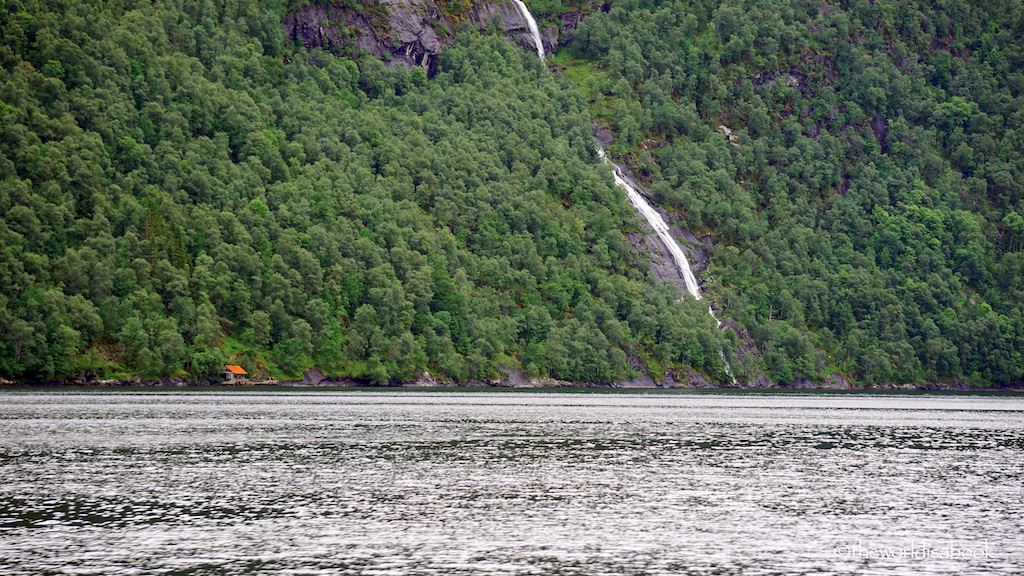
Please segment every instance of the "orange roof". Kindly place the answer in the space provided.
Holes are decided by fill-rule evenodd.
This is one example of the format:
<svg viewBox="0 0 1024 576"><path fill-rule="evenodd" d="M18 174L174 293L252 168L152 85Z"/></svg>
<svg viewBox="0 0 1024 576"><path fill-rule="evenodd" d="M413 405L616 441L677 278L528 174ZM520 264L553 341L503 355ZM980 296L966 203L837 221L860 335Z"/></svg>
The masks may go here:
<svg viewBox="0 0 1024 576"><path fill-rule="evenodd" d="M239 375L247 375L247 373L241 366L235 365L226 365L227 370L228 370L234 374Z"/></svg>

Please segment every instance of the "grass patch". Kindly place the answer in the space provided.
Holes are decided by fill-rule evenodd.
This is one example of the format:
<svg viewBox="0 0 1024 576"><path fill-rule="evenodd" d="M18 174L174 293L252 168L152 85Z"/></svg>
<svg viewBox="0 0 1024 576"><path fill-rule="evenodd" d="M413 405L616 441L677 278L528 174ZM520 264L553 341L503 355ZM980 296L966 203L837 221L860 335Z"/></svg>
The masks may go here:
<svg viewBox="0 0 1024 576"><path fill-rule="evenodd" d="M591 118L603 123L608 123L614 115L619 98L613 94L613 82L611 76L599 63L584 58L574 51L563 49L555 53L549 60L560 74L569 80L581 90L586 98Z"/></svg>

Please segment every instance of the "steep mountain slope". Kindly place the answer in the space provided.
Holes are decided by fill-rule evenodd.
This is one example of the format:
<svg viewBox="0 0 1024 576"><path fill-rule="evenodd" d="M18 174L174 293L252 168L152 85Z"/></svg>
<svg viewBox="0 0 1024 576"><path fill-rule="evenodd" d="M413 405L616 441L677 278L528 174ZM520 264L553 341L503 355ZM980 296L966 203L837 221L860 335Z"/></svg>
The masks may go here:
<svg viewBox="0 0 1024 576"><path fill-rule="evenodd" d="M745 383L822 383L838 374L863 383L1011 385L1024 378L1024 163L1020 135L1024 127L1024 10L1014 2L609 1L606 5L532 1L547 51L568 42L547 67L537 60L523 18L509 3L390 0L376 2L95 2L5 2L0 27L0 309L0 378L215 378L229 357L260 376L297 377L305 367L380 383L413 379L426 371L452 381L482 381L516 372L582 382L610 382L650 373L728 384L727 362ZM733 329L717 330L705 307L655 279L646 257L631 250L640 224L594 153L590 118L610 129L611 153L624 160L677 222L710 241L702 288Z"/></svg>
<svg viewBox="0 0 1024 576"><path fill-rule="evenodd" d="M484 380L514 369L568 380L605 382L637 375L636 368L692 367L725 382L719 349L730 347L704 308L651 279L644 260L633 255L623 234L634 226L633 214L595 155L586 108L578 90L499 35L460 34L440 57L432 80L421 69L389 68L370 56L360 61L294 45L285 36L286 9L246 0L225 2L6 2L0 17L0 130L0 274L0 375L8 379L216 377L229 357L255 374L294 377L313 364L332 374L383 382L411 379L425 370L453 380Z"/></svg>
<svg viewBox="0 0 1024 576"><path fill-rule="evenodd" d="M716 238L706 285L749 331L763 354L763 367L776 382L804 378L819 381L833 371L872 383L970 382L980 384L1018 384L1024 374L1024 251L1022 130L1024 122L1024 10L1018 2L904 1L665 1L612 0L609 10L584 19L571 46L575 56L556 59L587 92L591 111L611 126L618 143L612 150L630 158L636 172L645 176L656 196L698 233L712 233Z"/></svg>

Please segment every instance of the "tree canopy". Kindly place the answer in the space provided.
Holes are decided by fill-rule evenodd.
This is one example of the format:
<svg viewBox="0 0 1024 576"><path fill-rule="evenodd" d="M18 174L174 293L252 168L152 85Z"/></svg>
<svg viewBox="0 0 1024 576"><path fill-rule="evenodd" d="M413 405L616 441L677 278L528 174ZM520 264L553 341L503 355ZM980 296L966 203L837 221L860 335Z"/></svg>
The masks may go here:
<svg viewBox="0 0 1024 576"><path fill-rule="evenodd" d="M230 356L250 372L295 378L308 367L380 383L410 379L424 370L454 380L486 380L511 369L576 381L607 381L634 376L638 359L656 367L689 366L724 381L720 350L730 347L704 308L654 280L645 261L631 251L623 233L636 227L632 211L595 155L586 103L577 87L501 37L465 33L443 54L437 75L428 81L421 70L392 70L370 57L360 61L288 44L282 30L285 6L251 0L143 2L3 0L0 21L0 211L0 323L0 376L20 380L59 379L90 371L102 378L215 378Z"/></svg>
<svg viewBox="0 0 1024 576"><path fill-rule="evenodd" d="M586 92L590 109L612 127L618 139L615 151L629 158L665 206L681 215L692 229L715 235L707 287L751 334L763 355L761 367L777 382L804 377L819 381L834 370L876 384L963 380L977 384L1018 384L1024 374L1023 200L1024 196L1024 7L1014 1L967 1L611 0L609 11L595 13L581 23L571 49L560 61Z"/></svg>

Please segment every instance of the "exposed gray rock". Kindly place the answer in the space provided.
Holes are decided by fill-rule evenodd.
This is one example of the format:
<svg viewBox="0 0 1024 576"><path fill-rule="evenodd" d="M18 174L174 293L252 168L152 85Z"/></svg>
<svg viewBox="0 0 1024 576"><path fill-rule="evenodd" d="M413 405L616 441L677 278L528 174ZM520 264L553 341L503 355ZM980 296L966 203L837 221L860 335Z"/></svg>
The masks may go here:
<svg viewBox="0 0 1024 576"><path fill-rule="evenodd" d="M510 387L532 387L532 383L520 369L511 369L501 368L500 370L505 373L507 377L502 385Z"/></svg>
<svg viewBox="0 0 1024 576"><path fill-rule="evenodd" d="M837 390L848 390L852 388L850 381L842 375L837 373L826 376L823 388Z"/></svg>
<svg viewBox="0 0 1024 576"><path fill-rule="evenodd" d="M438 32L450 37L452 33L451 23L442 18L436 3L420 0L380 0L381 9L377 14L330 5L304 5L294 10L284 22L286 32L291 39L309 47L319 47L332 52L356 54L362 51L389 62L391 66L402 64L407 67L422 66L430 72L436 64L436 57L446 42Z"/></svg>
<svg viewBox="0 0 1024 576"><path fill-rule="evenodd" d="M720 388L721 386L707 379L703 374L691 369L674 372L666 375L659 385L663 387L686 388L698 388L705 389Z"/></svg>
<svg viewBox="0 0 1024 576"><path fill-rule="evenodd" d="M402 383L402 387L443 387L451 384L441 380L435 377L428 372L424 372L416 379L409 382Z"/></svg>
<svg viewBox="0 0 1024 576"><path fill-rule="evenodd" d="M561 35L560 42L563 45L567 44L575 38L575 31L587 14L580 11L573 11L562 14L560 30Z"/></svg>
<svg viewBox="0 0 1024 576"><path fill-rule="evenodd" d="M819 387L809 379L803 378L799 378L785 386L786 388L797 389L816 389Z"/></svg>
<svg viewBox="0 0 1024 576"><path fill-rule="evenodd" d="M664 245L648 227L648 234L627 233L626 236L633 250L645 257L650 261L652 271L658 279L675 284L682 293L687 293L685 280Z"/></svg>
<svg viewBox="0 0 1024 576"><path fill-rule="evenodd" d="M673 283L679 290L681 294L688 295L686 280L663 242L643 219L638 219L639 224L645 229L645 233L627 233L626 237L634 251L645 257L650 263L652 272L658 279ZM713 239L709 236L698 238L689 230L679 225L679 218L654 206L669 225L669 234L672 238L681 239L680 245L687 256L691 269L697 277L709 266L708 250ZM733 319L725 318L721 320L721 330L733 330L741 341L734 353L739 361L734 368L753 365L752 357L759 357L760 353L749 334ZM736 386L766 388L775 386L773 382L762 374L737 373ZM594 137L606 148L613 138L607 128L592 122ZM638 184L625 166L616 164L620 172L641 194L650 197L650 192ZM718 387L701 378L685 378L678 385L689 387ZM713 301L707 302L713 309L719 308L720 304ZM664 381L661 385L672 386L676 383Z"/></svg>
<svg viewBox="0 0 1024 576"><path fill-rule="evenodd" d="M648 365L646 363L640 356L635 354L627 355L627 360L632 370L644 373L649 373Z"/></svg>
<svg viewBox="0 0 1024 576"><path fill-rule="evenodd" d="M504 3L482 3L473 5L469 10L467 20L476 28L482 30L493 24L503 27L506 34L513 38L516 42L529 51L537 51L526 19L514 4L510 2ZM550 46L545 46L545 51L549 50Z"/></svg>
<svg viewBox="0 0 1024 576"><path fill-rule="evenodd" d="M748 334L747 330L742 327L732 318L726 317L721 320L721 330L732 330L736 335L739 342L734 351L737 360L736 364L737 368L754 365L754 359L760 357L761 354L752 338ZM749 372L737 373L737 377L742 387L761 388L776 388L776 384L764 374Z"/></svg>
<svg viewBox="0 0 1024 576"><path fill-rule="evenodd" d="M883 153L888 152L888 144L886 141L886 137L889 130L888 120L879 112L875 114L870 123L871 128L880 146Z"/></svg>
<svg viewBox="0 0 1024 576"><path fill-rule="evenodd" d="M321 371L315 368L312 368L305 371L303 375L302 385L309 386L318 386L328 380L327 376Z"/></svg>
<svg viewBox="0 0 1024 576"><path fill-rule="evenodd" d="M495 25L511 39L530 51L537 50L526 20L512 2L477 2L456 17L448 15L435 0L379 0L379 8L372 13L333 5L303 5L292 11L283 23L288 37L308 47L319 47L335 53L357 54L363 52L377 57L391 66L422 67L431 75L435 70L438 56L443 48L452 44L455 33L463 25L483 31ZM558 30L542 26L540 32L545 51L552 52L558 47Z"/></svg>
<svg viewBox="0 0 1024 576"><path fill-rule="evenodd" d="M633 233L627 234L627 238L634 250L650 259L653 272L658 279L675 284L683 294L687 294L688 290L685 279L664 243L642 218L637 219L646 232L642 235ZM707 249L702 241L691 232L679 225L679 218L664 211L652 203L652 206L670 226L669 235L673 238L684 240L680 244L695 275L699 277L700 273L708 265ZM614 162L620 173L643 197L651 198L651 192L639 183L627 166ZM592 123L594 138L606 148L614 140L608 128L596 123Z"/></svg>
<svg viewBox="0 0 1024 576"><path fill-rule="evenodd" d="M603 125L592 122L592 130L595 138L603 148L607 149L615 144L615 139L609 128Z"/></svg>
<svg viewBox="0 0 1024 576"><path fill-rule="evenodd" d="M551 378L541 377L543 378L534 378L530 380L530 386L537 388L568 387L582 387L586 384L564 381Z"/></svg>
<svg viewBox="0 0 1024 576"><path fill-rule="evenodd" d="M557 30L551 27L542 27L540 31L542 42L546 53L550 54L554 53L559 45L558 32Z"/></svg>

